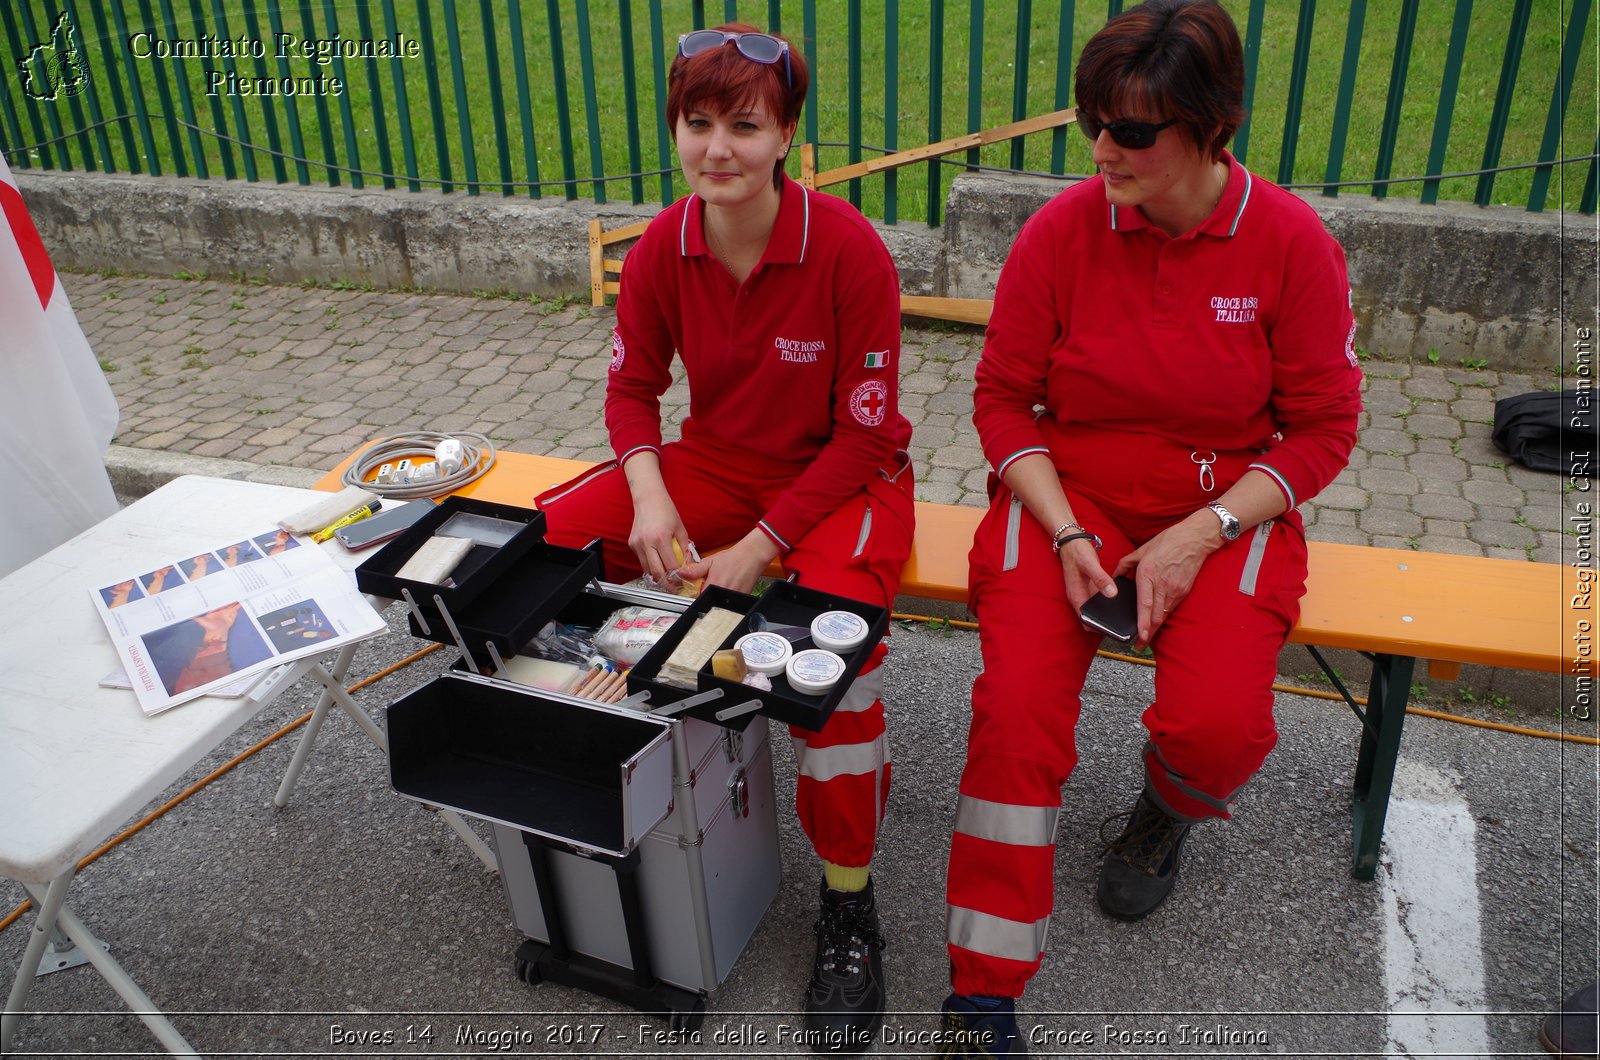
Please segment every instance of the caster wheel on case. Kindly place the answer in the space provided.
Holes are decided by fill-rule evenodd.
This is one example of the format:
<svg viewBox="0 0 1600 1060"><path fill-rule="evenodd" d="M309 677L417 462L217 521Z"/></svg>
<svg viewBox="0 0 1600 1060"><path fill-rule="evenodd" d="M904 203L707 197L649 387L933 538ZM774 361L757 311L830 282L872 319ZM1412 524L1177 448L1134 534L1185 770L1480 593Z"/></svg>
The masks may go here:
<svg viewBox="0 0 1600 1060"><path fill-rule="evenodd" d="M685 1011L673 1011L670 1020L671 1031L679 1033L692 1033L699 1030L703 1022L705 1014L705 1003L703 999L698 999L691 1008Z"/></svg>
<svg viewBox="0 0 1600 1060"><path fill-rule="evenodd" d="M542 982L543 976L537 964L518 957L516 964L516 972L518 979L529 985L536 985Z"/></svg>

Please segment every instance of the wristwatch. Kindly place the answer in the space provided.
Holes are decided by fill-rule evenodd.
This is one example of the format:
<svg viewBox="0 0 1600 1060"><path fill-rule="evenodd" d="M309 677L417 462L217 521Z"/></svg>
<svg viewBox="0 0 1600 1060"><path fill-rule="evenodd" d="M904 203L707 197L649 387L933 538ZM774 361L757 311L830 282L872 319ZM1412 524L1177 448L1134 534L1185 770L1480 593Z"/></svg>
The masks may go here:
<svg viewBox="0 0 1600 1060"><path fill-rule="evenodd" d="M1221 535L1224 540L1230 542L1238 539L1244 530L1239 519L1220 503L1213 502L1206 505L1219 519L1221 523Z"/></svg>

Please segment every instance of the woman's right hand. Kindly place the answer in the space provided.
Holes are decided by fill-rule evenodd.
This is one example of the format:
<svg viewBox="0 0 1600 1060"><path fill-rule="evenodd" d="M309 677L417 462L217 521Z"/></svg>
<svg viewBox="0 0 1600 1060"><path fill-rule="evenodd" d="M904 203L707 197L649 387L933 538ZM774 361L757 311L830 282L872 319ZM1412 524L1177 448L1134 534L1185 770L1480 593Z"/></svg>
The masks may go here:
<svg viewBox="0 0 1600 1060"><path fill-rule="evenodd" d="M1098 552L1088 539L1079 539L1067 543L1060 551L1068 598L1075 611L1081 611L1084 604L1092 595L1101 594L1114 597L1117 593L1113 577L1100 565Z"/></svg>
<svg viewBox="0 0 1600 1060"><path fill-rule="evenodd" d="M1079 525L1065 494L1060 477L1050 457L1042 453L1030 453L1012 460L1004 473L1002 482L1018 497L1048 536L1051 526L1063 529ZM1076 537L1061 548L1058 557L1062 565L1068 599L1077 612L1090 597L1110 587L1110 596L1116 594L1113 578L1101 565L1098 552L1090 537Z"/></svg>
<svg viewBox="0 0 1600 1060"><path fill-rule="evenodd" d="M636 515L627 541L643 572L658 582L665 582L669 572L684 564L673 544L677 542L685 558L693 552L690 538L661 474L658 454L652 451L643 451L632 456L623 466Z"/></svg>
<svg viewBox="0 0 1600 1060"><path fill-rule="evenodd" d="M690 551L689 535L670 496L664 488L658 493L652 493L642 498L636 496L634 502L635 515L628 542L643 571L659 582L666 582L667 574L683 565L674 546L675 540L686 557Z"/></svg>

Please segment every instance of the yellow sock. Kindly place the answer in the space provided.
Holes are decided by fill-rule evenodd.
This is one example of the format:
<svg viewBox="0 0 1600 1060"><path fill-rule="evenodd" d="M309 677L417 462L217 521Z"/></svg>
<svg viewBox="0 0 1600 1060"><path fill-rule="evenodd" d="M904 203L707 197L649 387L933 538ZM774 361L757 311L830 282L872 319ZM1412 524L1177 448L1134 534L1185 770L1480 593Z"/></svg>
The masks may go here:
<svg viewBox="0 0 1600 1060"><path fill-rule="evenodd" d="M870 865L858 867L848 867L825 861L823 865L826 885L831 889L843 892L858 892L866 888L870 875Z"/></svg>

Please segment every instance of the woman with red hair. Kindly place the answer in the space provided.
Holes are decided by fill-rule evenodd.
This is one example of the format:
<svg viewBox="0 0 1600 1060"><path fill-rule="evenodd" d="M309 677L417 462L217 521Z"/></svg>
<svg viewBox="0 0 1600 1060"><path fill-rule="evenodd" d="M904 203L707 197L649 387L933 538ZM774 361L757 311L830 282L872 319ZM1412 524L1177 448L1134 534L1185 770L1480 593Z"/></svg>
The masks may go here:
<svg viewBox="0 0 1600 1060"><path fill-rule="evenodd" d="M552 542L577 545L602 537L608 577L680 575L746 592L775 559L807 586L887 607L892 603L913 536L913 474L905 451L911 428L897 408L900 321L897 271L879 236L858 211L837 197L812 193L783 174L808 82L806 64L785 39L738 23L683 34L670 71L666 112L691 194L656 217L627 257L618 301L605 410L616 459L540 496ZM881 693L884 646L880 646L820 733L791 727L798 760L797 815L823 863L815 965L806 996L807 1030L818 1047L859 1050L875 1039L885 1007L880 934L869 868L891 778ZM688 377L689 410L678 441L663 442L660 409L675 353ZM678 553L694 557L697 548L709 555L680 569Z"/></svg>
<svg viewBox="0 0 1600 1060"><path fill-rule="evenodd" d="M1141 786L1131 810L1108 820L1096 896L1102 910L1119 921L1143 919L1170 896L1192 825L1230 816L1232 802L1276 743L1271 685L1305 585L1307 547L1296 506L1322 490L1344 466L1356 438L1360 383L1344 254L1307 203L1253 175L1223 148L1244 119L1242 50L1236 27L1216 0L1150 0L1115 17L1086 44L1075 73L1077 125L1090 138L1096 175L1060 193L1026 222L1001 273L974 389L974 423L991 466L991 505L971 548L969 587L985 668L974 685L967 759L960 782L947 885L947 939L954 991L945 1004L947 1052L991 1057L1023 1052L1014 1005L1042 961L1055 893L1053 873L1061 788L1077 762L1074 735L1086 673L1105 635L1087 622L1113 598L1128 605L1127 638L1155 656L1154 699L1146 711Z"/></svg>

